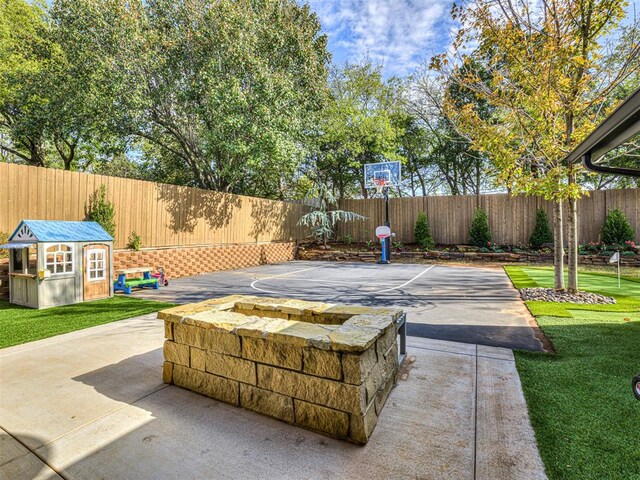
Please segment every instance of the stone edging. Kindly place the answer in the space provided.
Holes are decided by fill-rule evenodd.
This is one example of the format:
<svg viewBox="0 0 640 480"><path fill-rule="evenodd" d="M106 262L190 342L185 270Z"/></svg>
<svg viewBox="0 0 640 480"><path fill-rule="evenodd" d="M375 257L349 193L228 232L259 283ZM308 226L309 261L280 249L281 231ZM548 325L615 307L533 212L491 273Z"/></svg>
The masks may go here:
<svg viewBox="0 0 640 480"><path fill-rule="evenodd" d="M510 253L449 252L439 251L430 251L428 252L398 252L392 254L392 258L401 261L421 260L446 261L497 263L553 263L553 254ZM379 253L367 252L348 252L317 250L305 250L299 249L296 259L301 260L350 261L374 262L380 259ZM610 255L578 255L579 264L607 265ZM621 265L640 267L640 255L621 256Z"/></svg>

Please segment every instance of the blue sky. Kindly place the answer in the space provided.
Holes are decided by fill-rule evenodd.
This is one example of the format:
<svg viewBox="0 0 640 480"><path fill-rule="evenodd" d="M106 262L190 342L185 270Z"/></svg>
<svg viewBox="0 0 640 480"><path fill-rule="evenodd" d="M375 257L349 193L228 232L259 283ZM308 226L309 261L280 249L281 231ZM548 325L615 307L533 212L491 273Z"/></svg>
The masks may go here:
<svg viewBox="0 0 640 480"><path fill-rule="evenodd" d="M440 53L447 49L451 41L453 25L449 13L453 0L308 0L311 7L319 16L324 30L329 40L329 49L333 56L334 63L341 64L347 61L356 61L364 56L384 65L385 76L406 76L419 64L421 59L429 58L435 53Z"/></svg>
<svg viewBox="0 0 640 480"><path fill-rule="evenodd" d="M367 55L374 62L383 64L385 77L394 76L405 76L411 73L422 61L447 50L451 43L457 25L450 19L450 10L454 0L301 0L301 3L306 1L319 16L324 32L328 35L329 49L333 56L333 63L340 65L347 61L355 62ZM628 18L622 24L629 24L634 15L639 15L640 0L630 0L627 9Z"/></svg>

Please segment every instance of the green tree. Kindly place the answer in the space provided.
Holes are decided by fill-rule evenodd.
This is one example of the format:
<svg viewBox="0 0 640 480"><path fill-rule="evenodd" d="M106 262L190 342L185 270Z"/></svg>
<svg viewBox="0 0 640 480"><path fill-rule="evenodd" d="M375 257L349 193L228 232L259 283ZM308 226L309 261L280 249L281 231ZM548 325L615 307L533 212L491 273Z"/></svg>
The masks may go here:
<svg viewBox="0 0 640 480"><path fill-rule="evenodd" d="M436 245L431 234L430 228L426 214L422 211L418 216L415 224L414 231L416 242L423 249L431 249Z"/></svg>
<svg viewBox="0 0 640 480"><path fill-rule="evenodd" d="M47 98L39 87L43 71L47 70L47 65L55 55L55 48L48 39L48 28L44 6L39 2L30 3L23 0L4 0L0 4L0 149L14 158L35 166L43 166L47 163L46 154L45 127L42 112L46 107Z"/></svg>
<svg viewBox="0 0 640 480"><path fill-rule="evenodd" d="M563 216L562 203L568 202L569 292L577 291L577 200L583 193L577 181L581 165L564 161L568 154L595 126L608 110L609 98L615 88L638 70L635 59L640 51L640 44L636 41L621 45L618 65L602 61L606 39L614 45L622 32L618 27L625 14L626 1L622 0L564 0L538 3L527 0L476 0L454 6L453 15L462 25L454 42L453 53L434 57L431 65L444 74L448 81L471 91L490 105L494 113L487 119L473 102L460 106L448 99L446 106L448 115L460 130L472 140L474 149L489 155L497 170L499 182L513 193L541 195L555 202L554 217L555 287L564 288ZM471 55L466 52L472 46L476 49Z"/></svg>
<svg viewBox="0 0 640 480"><path fill-rule="evenodd" d="M541 208L536 211L536 221L534 229L529 240L530 245L535 249L539 249L543 247L543 245L553 242L553 233L550 227L548 218L545 211Z"/></svg>
<svg viewBox="0 0 640 480"><path fill-rule="evenodd" d="M78 40L51 17L44 3L21 0L8 0L0 4L0 134L0 148L9 159L37 166L71 169L86 168L87 164L99 157L113 153L113 144L124 150L123 140L119 141L104 128L110 117L110 110L123 101L111 90L118 83L100 81L100 62L91 62L96 52L84 52L76 47Z"/></svg>
<svg viewBox="0 0 640 480"><path fill-rule="evenodd" d="M454 123L447 117L444 103L447 98L459 108L468 103L473 103L483 118L490 118L491 109L487 102L480 98L471 91L451 82L444 84L433 77L433 73L421 66L412 79L410 96L406 103L408 111L420 122L420 126L425 130L424 141L424 155L416 162L407 162L411 173L412 163L416 165L421 184L430 183L433 191L455 195L480 194L484 189L493 187L494 178L486 155L473 149L470 139L459 131ZM423 188L424 196L427 189Z"/></svg>
<svg viewBox="0 0 640 480"><path fill-rule="evenodd" d="M470 241L471 244L479 247L487 247L492 240L492 236L490 228L488 224L488 220L486 212L482 209L478 208L475 213L472 221L469 233Z"/></svg>
<svg viewBox="0 0 640 480"><path fill-rule="evenodd" d="M625 214L621 210L617 208L608 212L603 225L601 234L602 236L602 241L608 244L624 244L625 242L634 240L634 233L629 221Z"/></svg>
<svg viewBox="0 0 640 480"><path fill-rule="evenodd" d="M381 66L366 60L359 63L347 64L342 68L332 70L329 80L331 97L320 119L320 124L316 131L316 145L314 162L327 178L338 199L359 193L366 199L368 195L363 176L363 166L367 163L400 159L398 152L399 135L402 131L397 122L400 111L399 98L402 84L396 79L384 80ZM354 190L354 185L359 185L359 190Z"/></svg>
<svg viewBox="0 0 640 480"><path fill-rule="evenodd" d="M9 234L6 232L0 231L0 242L3 244L7 243L9 239ZM0 259L8 258L10 250L6 249L0 249Z"/></svg>
<svg viewBox="0 0 640 480"><path fill-rule="evenodd" d="M106 186L101 184L100 188L91 195L88 205L85 205L87 219L94 221L101 225L107 233L115 239L116 224L115 219L115 208L113 203L106 199Z"/></svg>
<svg viewBox="0 0 640 480"><path fill-rule="evenodd" d="M398 148L398 155L404 159L403 170L403 176L409 180L407 182L409 191L412 196L420 195L425 196L438 190L439 184L427 170L432 149L432 137L431 133L422 123L418 118L410 114L398 117L397 124L399 129Z"/></svg>
<svg viewBox="0 0 640 480"><path fill-rule="evenodd" d="M204 0L200 2L99 0L56 0L52 9L54 20L65 33L69 49L80 54L96 79L120 98L108 112L113 121L111 127L124 136L143 139L142 153L152 155L162 165L159 169L173 178L188 178L188 183L202 188L275 197L285 195L280 185L295 174L305 151L305 137L325 99L328 55L318 19L307 6L300 6L293 0Z"/></svg>

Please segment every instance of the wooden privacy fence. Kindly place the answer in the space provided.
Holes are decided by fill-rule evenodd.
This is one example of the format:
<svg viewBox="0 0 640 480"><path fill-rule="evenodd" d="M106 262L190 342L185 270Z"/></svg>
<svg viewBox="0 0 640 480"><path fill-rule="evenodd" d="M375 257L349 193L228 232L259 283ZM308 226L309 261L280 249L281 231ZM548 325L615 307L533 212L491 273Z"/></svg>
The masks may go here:
<svg viewBox="0 0 640 480"><path fill-rule="evenodd" d="M86 206L91 195L103 185L107 187L107 198L115 205L116 237L115 248L124 248L132 231L140 235L143 247L157 247L186 245L233 244L295 240L305 238L305 229L296 225L300 217L308 211L308 207L297 204L215 192L193 188L59 170L0 163L0 231L11 234L21 219L82 220L86 218Z"/></svg>
<svg viewBox="0 0 640 480"><path fill-rule="evenodd" d="M512 196L505 194L469 196L410 197L390 199L390 214L392 229L397 235L396 240L406 243L415 242L414 227L419 212L426 212L430 225L432 234L437 244L464 244L469 242L468 234L475 210L480 207L486 210L494 242L501 245L527 244L534 226L537 208L543 208L552 222L552 203L538 197ZM578 236L580 243L597 242L600 238L600 233L607 212L618 207L626 214L636 235L636 242L640 241L640 190L634 189L592 191L578 202L579 214ZM384 200L376 198L367 200L342 200L339 208L366 216L367 220L341 224L338 229L338 235L343 238L349 236L355 241L366 241L375 239L375 227L384 224L385 214Z"/></svg>

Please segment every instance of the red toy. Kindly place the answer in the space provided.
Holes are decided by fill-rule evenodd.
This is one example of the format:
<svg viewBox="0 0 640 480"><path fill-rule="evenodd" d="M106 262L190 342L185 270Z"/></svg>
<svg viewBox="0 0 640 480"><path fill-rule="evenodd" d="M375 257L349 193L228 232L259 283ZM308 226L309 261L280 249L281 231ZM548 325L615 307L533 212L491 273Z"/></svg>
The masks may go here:
<svg viewBox="0 0 640 480"><path fill-rule="evenodd" d="M157 273L152 274L151 276L159 279L158 280L159 285L165 286L165 287L169 285L169 283L167 277L163 268L161 267L157 267Z"/></svg>

